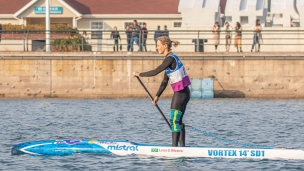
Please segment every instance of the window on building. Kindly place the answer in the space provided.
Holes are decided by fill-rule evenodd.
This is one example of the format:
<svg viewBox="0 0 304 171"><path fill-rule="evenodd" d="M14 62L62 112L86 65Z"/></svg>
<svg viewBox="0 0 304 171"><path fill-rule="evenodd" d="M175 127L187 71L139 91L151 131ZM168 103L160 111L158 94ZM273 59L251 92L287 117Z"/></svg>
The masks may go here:
<svg viewBox="0 0 304 171"><path fill-rule="evenodd" d="M173 22L173 27L181 27L182 26L182 22Z"/></svg>
<svg viewBox="0 0 304 171"><path fill-rule="evenodd" d="M274 16L274 18L279 18L277 19L282 18L283 18L283 14L281 13L275 13Z"/></svg>
<svg viewBox="0 0 304 171"><path fill-rule="evenodd" d="M225 16L225 22L227 22L231 24L232 25L231 21L232 23L232 16Z"/></svg>
<svg viewBox="0 0 304 171"><path fill-rule="evenodd" d="M124 22L124 28L125 30L126 26L130 26L133 25L133 22ZM140 27L143 27L143 23L145 22L137 22Z"/></svg>
<svg viewBox="0 0 304 171"><path fill-rule="evenodd" d="M102 39L103 37L103 31L102 31L104 28L104 23L102 22L91 22L91 39Z"/></svg>
<svg viewBox="0 0 304 171"><path fill-rule="evenodd" d="M103 24L103 22L91 22L91 29L98 30L103 30L104 29Z"/></svg>
<svg viewBox="0 0 304 171"><path fill-rule="evenodd" d="M240 19L240 24L243 25L244 25L248 24L249 20L248 22L248 16L241 16Z"/></svg>

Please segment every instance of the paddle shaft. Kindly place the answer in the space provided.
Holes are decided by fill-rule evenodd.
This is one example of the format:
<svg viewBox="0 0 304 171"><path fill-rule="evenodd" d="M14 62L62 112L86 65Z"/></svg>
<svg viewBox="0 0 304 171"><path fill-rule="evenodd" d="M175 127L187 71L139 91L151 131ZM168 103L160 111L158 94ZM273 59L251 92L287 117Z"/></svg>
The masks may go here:
<svg viewBox="0 0 304 171"><path fill-rule="evenodd" d="M137 75L136 78L137 78L139 82L145 90L153 102L154 99L143 83L139 77ZM170 129L171 131L171 126L169 122L161 110L157 104L155 105L158 110L166 122Z"/></svg>

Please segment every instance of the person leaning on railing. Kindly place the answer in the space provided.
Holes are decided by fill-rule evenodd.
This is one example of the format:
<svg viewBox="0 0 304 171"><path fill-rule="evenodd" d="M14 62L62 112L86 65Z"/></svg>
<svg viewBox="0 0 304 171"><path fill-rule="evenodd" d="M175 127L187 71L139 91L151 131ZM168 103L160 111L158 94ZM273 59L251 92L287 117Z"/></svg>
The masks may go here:
<svg viewBox="0 0 304 171"><path fill-rule="evenodd" d="M242 50L242 28L239 22L237 22L235 28L234 27L235 33L235 40L234 45L237 49L237 52L244 52ZM240 48L240 51L239 50Z"/></svg>
<svg viewBox="0 0 304 171"><path fill-rule="evenodd" d="M127 39L127 51L130 51L130 42L132 33L130 28L131 27L127 25L126 27L126 31L125 31Z"/></svg>
<svg viewBox="0 0 304 171"><path fill-rule="evenodd" d="M158 36L159 37L161 37L163 33L162 32L160 29L160 26L157 26L157 29L154 34L154 38L155 44L156 52L158 52L157 47Z"/></svg>
<svg viewBox="0 0 304 171"><path fill-rule="evenodd" d="M117 32L117 28L118 27L114 26L114 31L111 32L111 39L112 37L115 41L115 43L113 47L113 51L115 51L115 45L116 47L116 51L119 51L118 46L118 39L121 40L120 35L118 30Z"/></svg>
<svg viewBox="0 0 304 171"><path fill-rule="evenodd" d="M137 20L134 20L133 23L134 24L130 26L130 27L132 31L130 43L130 51L133 52L133 43L135 42L139 47L140 49L139 40L139 36L141 29L142 28L138 25Z"/></svg>
<svg viewBox="0 0 304 171"><path fill-rule="evenodd" d="M169 30L167 29L167 25L164 25L164 30L162 32L162 36L166 36L169 37Z"/></svg>
<svg viewBox="0 0 304 171"><path fill-rule="evenodd" d="M233 28L230 26L228 22L226 22L225 25L225 38L226 52L229 52L230 48L231 41L232 37L232 32Z"/></svg>
<svg viewBox="0 0 304 171"><path fill-rule="evenodd" d="M253 27L254 33L253 40L252 49L251 47L251 52L253 52L253 50L256 45L257 43L258 45L258 52L260 52L260 43L262 43L262 37L261 30L262 32L262 27L260 23L260 20L258 19L257 18L256 23Z"/></svg>
<svg viewBox="0 0 304 171"><path fill-rule="evenodd" d="M89 36L86 31L83 31L83 36L86 42L87 41L88 43L89 37Z"/></svg>
<svg viewBox="0 0 304 171"><path fill-rule="evenodd" d="M218 48L219 43L220 45L220 30L219 23L217 22L215 22L215 25L214 25L212 30L213 34L214 43L215 47L215 52L218 52L217 48Z"/></svg>
<svg viewBox="0 0 304 171"><path fill-rule="evenodd" d="M148 33L146 25L147 27L147 24L145 23L143 23L143 27L141 28L141 32L140 37L142 41L140 48L140 51L143 51L143 48L145 48L145 52L147 52L146 42Z"/></svg>

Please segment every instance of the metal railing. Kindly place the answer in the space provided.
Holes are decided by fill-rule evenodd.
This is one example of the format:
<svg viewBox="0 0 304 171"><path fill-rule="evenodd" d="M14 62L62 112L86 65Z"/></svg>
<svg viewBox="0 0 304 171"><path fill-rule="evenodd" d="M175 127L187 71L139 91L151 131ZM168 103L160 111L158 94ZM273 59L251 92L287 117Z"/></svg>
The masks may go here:
<svg viewBox="0 0 304 171"><path fill-rule="evenodd" d="M156 42L154 38L156 30L148 30L147 39L145 39L139 32L138 40L133 41L134 37L129 39L126 34L125 30L119 30L120 38L118 41L118 49L115 45L115 40L111 36L112 30L85 30L88 34L88 37L83 37L82 34L84 30L67 30L67 31L60 30L58 31L51 31L51 51L55 52L60 51L122 51L126 52L132 50L128 46L129 42L132 41L134 45L133 51L141 51L156 52ZM269 30L265 28L261 33L261 38L264 42L259 42L261 47L261 51L274 52L282 51L289 52L304 52L304 30L296 29L285 29ZM44 51L45 43L45 31L37 30L1 30L1 34L0 51ZM179 47L173 49L174 51L181 52L215 52L215 43L214 32L211 30L169 30L169 36L172 40L176 40L180 42ZM254 31L244 29L242 32L241 44L243 51L249 52L252 48ZM226 36L227 32L223 29L219 33L219 43L218 48L220 52L226 51ZM234 46L235 37L236 33L232 30L231 37L230 52L236 52L236 48ZM146 48L140 48L144 45L143 42L146 42Z"/></svg>

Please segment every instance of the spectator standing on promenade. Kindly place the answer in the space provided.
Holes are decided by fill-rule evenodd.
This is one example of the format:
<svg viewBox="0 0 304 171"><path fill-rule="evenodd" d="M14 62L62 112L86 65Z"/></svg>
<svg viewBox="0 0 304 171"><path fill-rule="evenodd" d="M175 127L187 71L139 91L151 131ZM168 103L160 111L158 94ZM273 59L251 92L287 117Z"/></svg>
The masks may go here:
<svg viewBox="0 0 304 171"><path fill-rule="evenodd" d="M226 52L229 52L230 48L231 41L232 37L232 32L233 28L230 26L228 22L226 22L225 25L225 38Z"/></svg>
<svg viewBox="0 0 304 171"><path fill-rule="evenodd" d="M260 52L260 44L262 40L262 35L261 33L262 27L260 23L260 20L258 19L257 18L256 23L253 27L254 33L253 40L252 49L251 47L251 52L253 52L253 50L256 45L257 43L258 45L258 52Z"/></svg>
<svg viewBox="0 0 304 171"><path fill-rule="evenodd" d="M157 26L157 29L154 34L155 45L156 47L156 52L158 52L157 47L157 45L158 37L162 36L162 31L160 30L160 26Z"/></svg>
<svg viewBox="0 0 304 171"><path fill-rule="evenodd" d="M83 31L83 35L82 35L86 42L87 41L88 43L89 37L89 36L86 31Z"/></svg>
<svg viewBox="0 0 304 171"><path fill-rule="evenodd" d="M167 29L167 25L164 25L164 30L162 34L162 36L168 36L169 38L169 31Z"/></svg>
<svg viewBox="0 0 304 171"><path fill-rule="evenodd" d="M130 42L130 51L133 52L133 43L136 42L136 43L139 47L140 49L139 41L139 37L141 28L138 24L136 19L135 21L134 19L133 24L130 28L132 30Z"/></svg>
<svg viewBox="0 0 304 171"><path fill-rule="evenodd" d="M141 41L142 39L141 51L143 51L143 46L145 48L145 52L147 52L146 42L147 38L148 30L147 32L147 28L146 25L147 27L146 23L143 23L143 26L141 30L142 30L141 33Z"/></svg>
<svg viewBox="0 0 304 171"><path fill-rule="evenodd" d="M84 42L84 50L91 50L91 46L88 45L90 37L89 36L86 31L83 31L82 38L83 36Z"/></svg>
<svg viewBox="0 0 304 171"><path fill-rule="evenodd" d="M234 45L237 49L237 52L244 52L242 50L242 28L239 22L237 22L235 28L234 27L235 33L235 40ZM240 51L239 50L240 48Z"/></svg>
<svg viewBox="0 0 304 171"><path fill-rule="evenodd" d="M120 35L118 30L117 32L117 28L118 27L114 26L114 31L111 32L110 38L113 38L115 41L115 43L113 47L113 51L115 51L115 45L116 47L116 51L119 51L118 46L118 39L121 40Z"/></svg>
<svg viewBox="0 0 304 171"><path fill-rule="evenodd" d="M125 31L127 39L127 51L130 51L130 42L132 33L131 32L130 26L127 25L126 27L126 31Z"/></svg>
<svg viewBox="0 0 304 171"><path fill-rule="evenodd" d="M2 24L0 22L0 41L1 43L1 39L2 29Z"/></svg>
<svg viewBox="0 0 304 171"><path fill-rule="evenodd" d="M219 23L217 22L215 22L215 25L214 25L212 30L213 34L214 43L215 47L215 52L218 52L217 48L218 48L219 43L220 45L220 30Z"/></svg>

